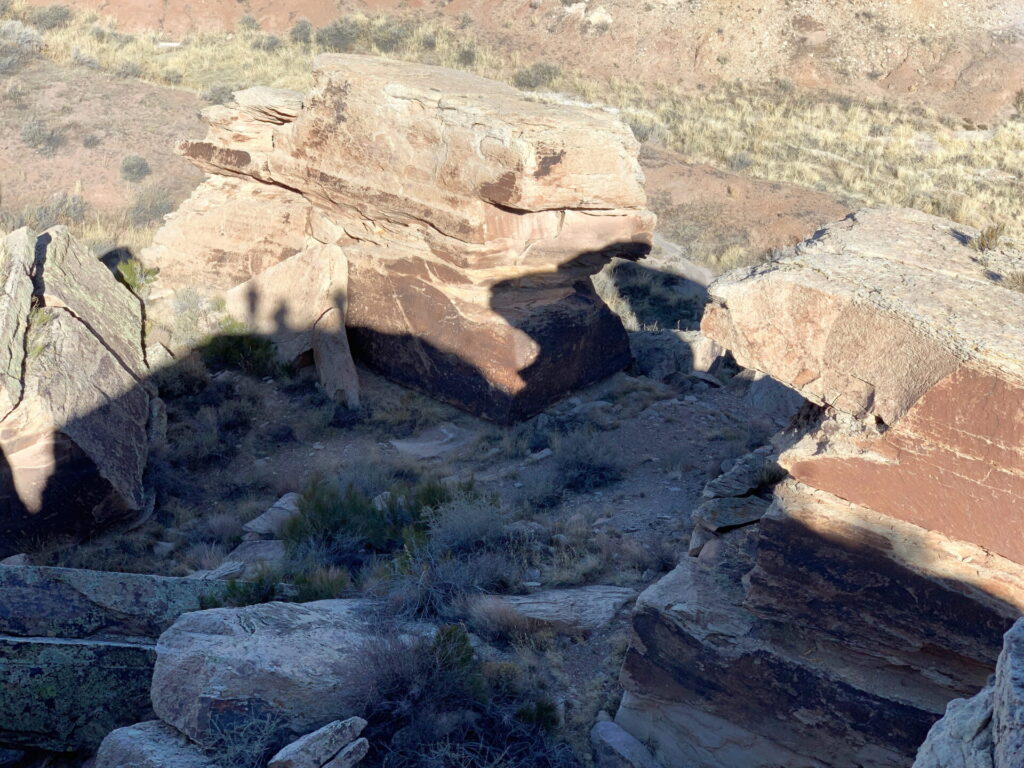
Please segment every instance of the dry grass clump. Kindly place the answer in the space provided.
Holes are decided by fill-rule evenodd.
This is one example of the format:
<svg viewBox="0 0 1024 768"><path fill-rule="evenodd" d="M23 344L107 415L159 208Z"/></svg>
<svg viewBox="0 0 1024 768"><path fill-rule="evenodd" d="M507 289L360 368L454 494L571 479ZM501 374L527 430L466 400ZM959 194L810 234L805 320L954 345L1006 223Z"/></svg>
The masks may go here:
<svg viewBox="0 0 1024 768"><path fill-rule="evenodd" d="M984 252L996 248L1004 235L1006 230L1005 225L1000 223L985 228L975 237L970 240L969 247L977 251Z"/></svg>
<svg viewBox="0 0 1024 768"><path fill-rule="evenodd" d="M1003 275L999 281L999 285L1018 292L1024 293L1024 271L1012 271Z"/></svg>

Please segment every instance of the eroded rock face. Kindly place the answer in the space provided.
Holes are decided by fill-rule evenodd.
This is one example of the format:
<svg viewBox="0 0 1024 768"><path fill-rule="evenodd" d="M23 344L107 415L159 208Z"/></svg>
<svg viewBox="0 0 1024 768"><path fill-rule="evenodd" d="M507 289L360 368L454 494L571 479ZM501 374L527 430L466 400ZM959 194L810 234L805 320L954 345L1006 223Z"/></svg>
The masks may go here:
<svg viewBox="0 0 1024 768"><path fill-rule="evenodd" d="M223 597L225 584L155 576L27 566L0 567L0 715L0 744L57 751L92 750L114 728L151 716L150 685L155 659L156 637L182 613L199 609L204 600Z"/></svg>
<svg viewBox="0 0 1024 768"><path fill-rule="evenodd" d="M288 196L290 217L271 213L221 251L188 245L175 256L174 245L186 237L183 212L171 220L145 258L160 269L165 291L195 286L193 263L220 280L259 279L249 244L266 264L265 245L306 237L304 248L341 247L349 264L345 324L356 355L391 378L491 418L508 421L535 412L570 389L600 379L629 362L628 341L620 323L596 296L587 278L614 256L637 258L648 252L654 217L646 208L635 138L608 113L529 100L511 87L464 73L370 57L328 54L317 59L313 88L295 114L257 108L258 94L240 92L237 106L213 107L204 112L211 129L205 140L184 142L179 148L186 158L216 177L234 177L199 189L183 210L204 212L189 221L188 238L202 244L209 228L244 229L258 195L261 208L273 197ZM218 190L223 184L241 185L242 203Z"/></svg>
<svg viewBox="0 0 1024 768"><path fill-rule="evenodd" d="M834 225L779 260L751 272L732 273L711 286L712 300L702 330L731 351L741 365L765 372L811 400L852 418L832 418L781 457L781 463L797 479L886 514L984 546L1015 560L1024 562L1024 539L1007 533L1024 523L1018 501L1024 493L1024 328L1024 294L1007 289L990 276L1024 269L1024 253L991 252L982 256L962 243L967 237L955 223L909 209L864 210Z"/></svg>
<svg viewBox="0 0 1024 768"><path fill-rule="evenodd" d="M38 237L23 229L0 240L0 369L4 374L0 386L0 554L12 554L22 540L55 535L80 535L140 512L148 502L142 479L160 404L146 383L148 371L142 347L142 311L140 301L116 280L104 265L61 226Z"/></svg>

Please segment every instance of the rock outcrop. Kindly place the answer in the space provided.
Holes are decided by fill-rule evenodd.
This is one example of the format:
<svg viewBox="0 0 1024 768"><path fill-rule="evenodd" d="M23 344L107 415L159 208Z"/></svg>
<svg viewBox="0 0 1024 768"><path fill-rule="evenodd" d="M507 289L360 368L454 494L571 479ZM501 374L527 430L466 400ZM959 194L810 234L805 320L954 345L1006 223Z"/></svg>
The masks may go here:
<svg viewBox="0 0 1024 768"><path fill-rule="evenodd" d="M329 310L338 309L324 333L337 337L343 324L356 356L393 379L490 418L507 422L533 413L571 389L600 379L629 362L627 335L586 279L613 257L638 258L648 252L654 216L646 209L636 142L629 130L608 113L532 100L508 86L460 72L363 56L325 55L316 60L313 90L305 96L240 92L235 105L211 107L203 113L211 127L206 140L183 142L179 149L186 158L213 175L169 221L144 259L161 269L162 285L154 298L191 286L238 297L232 306L255 332L270 334L286 357L315 348L305 337ZM338 262L339 252L347 263L347 292L311 297L306 289ZM292 290L269 293L260 277L270 269L296 274ZM321 364L321 376L330 379L329 365Z"/></svg>
<svg viewBox="0 0 1024 768"><path fill-rule="evenodd" d="M950 702L942 719L933 726L917 755L913 768L1013 768L1024 764L1024 618L1006 634L994 677L980 692L970 699L957 699Z"/></svg>
<svg viewBox="0 0 1024 768"><path fill-rule="evenodd" d="M0 556L16 553L19 542L54 535L85 535L107 524L136 515L150 503L143 481L150 445L161 422L161 403L146 380L148 370L142 345L142 304L88 249L76 242L62 226L36 236L24 228L0 240L0 513Z"/></svg>
<svg viewBox="0 0 1024 768"><path fill-rule="evenodd" d="M621 674L626 693L615 721L650 747L666 768L698 765L719 767L859 768L907 765L950 700L975 694L993 673L1005 633L1024 610L1024 553L1015 534L1020 514L1012 500L1024 478L1024 408L1018 407L1024 388L1024 296L999 285L998 274L1024 269L1022 254L974 251L954 223L909 210L861 211L772 262L725 276L709 288L712 301L701 330L733 353L739 363L771 376L816 403L774 440L774 452L753 453L706 487L688 559L638 598L632 643ZM766 498L765 484L777 481L776 463L791 474Z"/></svg>
<svg viewBox="0 0 1024 768"><path fill-rule="evenodd" d="M1024 538L1006 533L1024 524L1024 512L1017 501L1024 495L1024 360L1019 350L1024 332L1024 294L1001 286L999 276L1024 269L1024 255L994 251L984 254L964 246L969 236L955 223L909 209L864 210L832 225L788 255L751 272L734 272L715 283L702 330L730 350L740 364L766 373L835 413L781 457L786 470L803 482L888 515L980 545L1024 563Z"/></svg>
<svg viewBox="0 0 1024 768"><path fill-rule="evenodd" d="M151 716L150 683L156 658L155 639L183 613L200 609L204 602L222 597L225 584L166 577L29 566L7 566L0 568L0 726L0 744L60 751L94 749L111 729Z"/></svg>

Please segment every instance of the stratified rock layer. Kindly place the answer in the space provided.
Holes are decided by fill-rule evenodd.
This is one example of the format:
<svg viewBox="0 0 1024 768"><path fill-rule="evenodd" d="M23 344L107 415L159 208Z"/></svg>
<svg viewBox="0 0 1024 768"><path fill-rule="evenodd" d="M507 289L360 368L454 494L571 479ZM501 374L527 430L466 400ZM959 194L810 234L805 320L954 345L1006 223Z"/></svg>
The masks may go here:
<svg viewBox="0 0 1024 768"><path fill-rule="evenodd" d="M179 151L201 168L222 178L204 184L161 233L146 259L160 268L164 294L189 286L227 291L245 279L258 279L260 266L281 268L297 235L306 237L304 249L340 245L349 267L344 321L356 355L391 378L491 418L507 421L531 414L573 388L599 379L629 363L628 341L620 323L600 301L587 278L614 256L637 258L647 253L654 221L646 206L635 140L627 128L607 113L532 100L508 86L464 73L370 57L327 55L317 58L313 88L295 114L258 108L261 96L248 90L237 95L238 106L211 107L204 113L211 127L206 140L183 142ZM215 231L243 230L230 246L211 249ZM302 335L312 326L307 317L280 325ZM216 282L200 287L193 278L194 273L211 275ZM325 302L303 308L319 315L332 308ZM263 300L258 291L249 298L254 307ZM276 319L289 321L295 313L281 312ZM265 323L252 323L254 330L266 332Z"/></svg>
<svg viewBox="0 0 1024 768"><path fill-rule="evenodd" d="M891 516L983 546L1017 561L1024 561L1024 512L1019 503L1024 489L1024 295L1001 285L998 276L1024 269L1024 254L994 251L983 255L963 244L967 237L955 223L909 209L864 210L830 227L779 260L749 272L735 272L714 283L702 330L731 351L740 364L767 373L810 399L853 418L830 420L781 457L781 464L801 481Z"/></svg>
<svg viewBox="0 0 1024 768"><path fill-rule="evenodd" d="M38 237L22 229L0 242L0 367L0 555L13 553L21 541L42 537L86 534L112 521L130 517L148 503L142 480L159 405L145 381L148 371L142 347L142 308L138 298L117 282L106 267L61 226Z"/></svg>

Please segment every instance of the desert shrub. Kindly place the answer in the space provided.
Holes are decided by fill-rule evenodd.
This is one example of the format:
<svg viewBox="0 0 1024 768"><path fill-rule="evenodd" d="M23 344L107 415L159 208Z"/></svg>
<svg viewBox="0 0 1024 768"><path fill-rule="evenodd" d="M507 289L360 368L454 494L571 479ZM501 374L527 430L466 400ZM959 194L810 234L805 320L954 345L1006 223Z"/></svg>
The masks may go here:
<svg viewBox="0 0 1024 768"><path fill-rule="evenodd" d="M238 85L220 84L213 84L202 90L200 97L207 102L213 104L225 104L233 100L235 90L236 91L241 89Z"/></svg>
<svg viewBox="0 0 1024 768"><path fill-rule="evenodd" d="M317 30L315 34L316 43L325 50L344 53L354 51L364 33L364 25L355 19L343 18L330 25Z"/></svg>
<svg viewBox="0 0 1024 768"><path fill-rule="evenodd" d="M556 472L566 490L581 492L598 489L619 481L623 476L623 466L621 458L612 445L595 440L592 434L582 430L570 434L561 439L556 449Z"/></svg>
<svg viewBox="0 0 1024 768"><path fill-rule="evenodd" d="M413 37L415 30L414 25L408 22L388 20L386 23L378 24L371 28L370 35L373 44L380 52L389 53L398 51L408 46Z"/></svg>
<svg viewBox="0 0 1024 768"><path fill-rule="evenodd" d="M280 365L277 360L275 347L270 340L248 332L244 325L238 321L228 320L221 327L200 349L207 367L214 371L221 370L237 370L256 377L274 376L280 374Z"/></svg>
<svg viewBox="0 0 1024 768"><path fill-rule="evenodd" d="M460 624L441 627L434 638L407 638L389 632L363 646L360 673L353 686L368 724L365 734L372 745L365 764L393 768L575 768L579 765L570 748L556 737L557 720L554 705L540 694L536 684L514 669L497 671L494 665L483 664L476 656L465 629Z"/></svg>
<svg viewBox="0 0 1024 768"><path fill-rule="evenodd" d="M0 23L0 74L17 72L27 61L41 49L41 38L35 30L16 21L5 21Z"/></svg>
<svg viewBox="0 0 1024 768"><path fill-rule="evenodd" d="M310 21L306 19L299 19L292 27L289 32L289 38L294 43L304 45L311 43L313 38L314 28Z"/></svg>
<svg viewBox="0 0 1024 768"><path fill-rule="evenodd" d="M553 632L547 624L527 616L499 598L485 595L475 597L467 601L466 613L469 626L478 634L493 642L500 642L539 649L547 647L553 638Z"/></svg>
<svg viewBox="0 0 1024 768"><path fill-rule="evenodd" d="M554 65L542 62L538 62L528 67L517 71L513 75L513 84L518 88L532 90L551 86L560 74L560 69Z"/></svg>
<svg viewBox="0 0 1024 768"><path fill-rule="evenodd" d="M126 210L125 214L128 222L133 227L142 228L160 220L175 209L175 204L170 192L162 186L149 186L137 191L131 204Z"/></svg>
<svg viewBox="0 0 1024 768"><path fill-rule="evenodd" d="M257 19L250 14L244 14L239 20L237 25L239 30L246 32L253 32L260 29L260 25Z"/></svg>
<svg viewBox="0 0 1024 768"><path fill-rule="evenodd" d="M283 745L283 735L285 731L285 725L281 718L267 713L259 714L253 713L240 719L234 718L230 721L230 725L223 721L215 721L213 728L215 743L206 753L219 768L252 768L265 765L266 761Z"/></svg>
<svg viewBox="0 0 1024 768"><path fill-rule="evenodd" d="M26 121L21 130L21 138L24 143L41 155L46 156L52 155L64 144L65 140L63 129L51 125L38 117L33 117Z"/></svg>
<svg viewBox="0 0 1024 768"><path fill-rule="evenodd" d="M362 563L366 554L391 552L400 547L412 528L421 524L424 513L450 500L451 492L443 484L431 479L406 487L396 486L385 495L376 497L376 501L349 483L314 477L306 487L299 500L299 514L288 521L282 530L282 536L291 557L301 559L316 552L325 564L350 566Z"/></svg>
<svg viewBox="0 0 1024 768"><path fill-rule="evenodd" d="M91 69L99 69L100 63L97 58L84 52L80 49L76 47L72 49L71 59L73 64Z"/></svg>
<svg viewBox="0 0 1024 768"><path fill-rule="evenodd" d="M141 65L136 62L126 60L118 63L112 71L115 76L127 79L139 79L143 77L144 71Z"/></svg>
<svg viewBox="0 0 1024 768"><path fill-rule="evenodd" d="M31 24L43 30L51 30L61 28L67 25L72 17L71 9L64 5L55 4L46 7L33 10L29 13L28 18Z"/></svg>
<svg viewBox="0 0 1024 768"><path fill-rule="evenodd" d="M344 597L353 591L353 583L350 575L346 569L336 566L322 566L308 572L300 572L292 581L296 588L295 601L300 602L306 602Z"/></svg>
<svg viewBox="0 0 1024 768"><path fill-rule="evenodd" d="M472 47L465 47L460 50L457 56L457 61L460 66L466 68L471 68L476 63L477 57L476 49Z"/></svg>
<svg viewBox="0 0 1024 768"><path fill-rule="evenodd" d="M153 378L160 392L160 396L166 400L172 400L184 397L194 396L204 391L210 382L210 376L199 354L190 354L182 359L155 372Z"/></svg>
<svg viewBox="0 0 1024 768"><path fill-rule="evenodd" d="M125 180L134 183L142 180L151 173L151 169L147 160L141 156L135 155L127 155L121 160L120 171L121 177Z"/></svg>
<svg viewBox="0 0 1024 768"><path fill-rule="evenodd" d="M1005 225L1000 223L992 225L980 231L978 235L970 240L969 245L972 249L983 252L996 248L1005 232Z"/></svg>
<svg viewBox="0 0 1024 768"><path fill-rule="evenodd" d="M251 45L254 49L267 52L272 52L278 50L283 44L283 40L279 37L275 35L264 35L253 38Z"/></svg>

